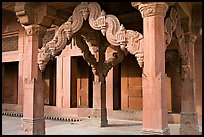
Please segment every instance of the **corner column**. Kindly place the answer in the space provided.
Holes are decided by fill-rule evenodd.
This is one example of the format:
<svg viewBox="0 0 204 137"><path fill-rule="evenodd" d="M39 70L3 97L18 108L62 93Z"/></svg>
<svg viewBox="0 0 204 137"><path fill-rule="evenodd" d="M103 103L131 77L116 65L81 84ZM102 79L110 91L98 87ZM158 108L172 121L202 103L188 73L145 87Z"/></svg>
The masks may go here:
<svg viewBox="0 0 204 137"><path fill-rule="evenodd" d="M168 126L168 118L167 95L167 77L165 73L165 50L164 27L164 18L168 9L168 5L164 2L157 2L135 3L133 1L132 6L135 7L141 12L143 20L144 50L144 64L142 80L143 100L143 127L140 134L146 134L153 135L157 134L164 135L170 135L170 130Z"/></svg>
<svg viewBox="0 0 204 137"><path fill-rule="evenodd" d="M187 52L189 56L185 58L183 58L182 63L182 82L181 105L180 124L180 134L183 135L198 135L199 130L198 127L198 116L196 110L195 85L195 70L194 49L194 45L196 40L196 36L190 33L185 33L184 38L185 36L184 52Z"/></svg>
<svg viewBox="0 0 204 137"><path fill-rule="evenodd" d="M24 92L23 112L22 125L22 134L27 135L44 135L45 133L45 128L44 109L44 82L42 77L42 73L40 71L38 67L37 61L38 49L42 46L42 42L43 36L44 36L47 28L39 25L27 25L29 26L24 26L24 27L26 31L25 42L25 46L23 70L24 70L23 78Z"/></svg>

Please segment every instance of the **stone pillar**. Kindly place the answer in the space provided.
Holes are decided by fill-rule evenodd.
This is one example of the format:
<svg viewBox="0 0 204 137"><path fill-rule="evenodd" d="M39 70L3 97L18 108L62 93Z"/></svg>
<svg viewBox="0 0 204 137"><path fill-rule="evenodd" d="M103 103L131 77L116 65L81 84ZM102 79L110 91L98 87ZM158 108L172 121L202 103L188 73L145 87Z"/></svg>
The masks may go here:
<svg viewBox="0 0 204 137"><path fill-rule="evenodd" d="M100 77L94 74L93 89L93 116L96 117L100 117L101 115L101 109L100 111L101 107L101 86L99 78ZM99 61L99 53L96 52L95 55L96 60Z"/></svg>
<svg viewBox="0 0 204 137"><path fill-rule="evenodd" d="M64 57L63 64L63 69L59 71L63 71L62 74L62 75L66 77L63 78L63 86L64 84L63 88L64 94L63 93L64 97L63 104L65 105L62 105L66 108L70 108L71 106L70 102L71 100L71 56L67 56L69 57Z"/></svg>
<svg viewBox="0 0 204 137"><path fill-rule="evenodd" d="M42 75L38 67L37 61L38 49L42 45L42 41L44 34L45 36L46 28L39 25L27 25L29 26L25 26L26 33L25 40L26 38L25 45L24 63L23 65L24 75L23 73L24 95L23 109L22 128L22 134L29 135L44 135L45 133L45 129L44 108L44 91Z"/></svg>
<svg viewBox="0 0 204 137"><path fill-rule="evenodd" d="M168 126L168 119L167 96L167 77L165 73L165 50L164 27L164 18L166 14L168 7L165 2L148 2L144 3L132 3L133 7L137 6L138 10L142 13L143 23L144 47L144 64L142 80L143 100L143 127L141 131L142 134L148 134L152 135L155 134L168 135L170 134L170 130Z"/></svg>
<svg viewBox="0 0 204 137"><path fill-rule="evenodd" d="M107 79L103 76L100 76L100 80L101 94L101 127L105 127L108 126L107 114L106 101L106 80L104 79Z"/></svg>
<svg viewBox="0 0 204 137"><path fill-rule="evenodd" d="M107 78L106 76L107 83L106 81L107 86L106 84L106 90L107 88L106 93L107 93L106 96L107 100L106 98L107 108L110 112L111 111L113 110L113 67L108 73Z"/></svg>
<svg viewBox="0 0 204 137"><path fill-rule="evenodd" d="M56 83L56 107L63 107L62 97L63 89L63 57L58 56L57 58L56 67L56 80L57 78Z"/></svg>
<svg viewBox="0 0 204 137"><path fill-rule="evenodd" d="M201 64L202 60L202 35L199 34L198 33L196 42L195 47L195 53L194 51L195 57L195 78L196 88L195 86L196 94L196 112L198 112L198 122L199 126L202 126L202 62Z"/></svg>
<svg viewBox="0 0 204 137"><path fill-rule="evenodd" d="M18 45L18 49L20 56L18 70L18 105L22 106L23 109L23 72L24 72L23 68L24 60L23 62L24 47L24 42L25 32L24 28L21 28L19 32Z"/></svg>
<svg viewBox="0 0 204 137"><path fill-rule="evenodd" d="M4 79L5 75L5 63L2 63L2 94L1 92L2 98L2 103L4 103L4 91L5 93L4 88L4 84L5 82L4 81L5 77Z"/></svg>
<svg viewBox="0 0 204 137"><path fill-rule="evenodd" d="M106 56L105 58L106 47L104 46L105 47L101 46L104 44L100 44L102 45L99 45L99 69L98 67L99 71L99 77L101 97L101 127L105 127L108 126L107 114L106 101L106 76L104 74L104 64L105 60Z"/></svg>
<svg viewBox="0 0 204 137"><path fill-rule="evenodd" d="M101 107L101 92L100 94L101 89L99 80L99 76L95 75L94 74L93 88L93 108L96 109L100 109Z"/></svg>
<svg viewBox="0 0 204 137"><path fill-rule="evenodd" d="M195 88L195 69L194 50L194 46L196 38L196 36L190 33L186 33L185 36L185 42L184 47L189 56L188 57L183 59L182 64L182 86L181 101L181 105L180 124L180 134L183 135L198 135L198 130L199 132L198 125L198 118L196 110ZM185 62L189 60L189 62Z"/></svg>

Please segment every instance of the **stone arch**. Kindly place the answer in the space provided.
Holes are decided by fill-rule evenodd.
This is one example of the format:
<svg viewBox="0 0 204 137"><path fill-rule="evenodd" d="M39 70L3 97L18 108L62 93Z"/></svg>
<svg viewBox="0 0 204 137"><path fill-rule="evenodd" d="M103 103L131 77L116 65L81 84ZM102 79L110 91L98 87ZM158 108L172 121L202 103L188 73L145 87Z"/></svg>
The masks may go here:
<svg viewBox="0 0 204 137"><path fill-rule="evenodd" d="M136 31L130 30L126 30L124 26L120 23L117 17L113 15L106 15L105 11L101 10L101 8L99 4L95 2L82 2L77 5L73 12L72 16L64 23L60 26L57 32L52 40L46 44L41 47L38 52L38 63L40 71L44 71L45 67L49 60L60 54L67 44L71 43L72 36L80 30L83 24L83 20L88 20L91 27L95 30L100 30L104 37L105 36L111 47L117 48L117 51L122 51L117 53L117 59L114 59L114 57L107 61L107 64L111 64L108 70L118 61L122 61L123 55L129 52L134 55L137 59L139 65L143 68L143 57L144 59L143 50L143 35ZM84 54L84 58L88 59L89 63L94 66L96 63L92 56L86 57L89 53L86 48L79 46Z"/></svg>

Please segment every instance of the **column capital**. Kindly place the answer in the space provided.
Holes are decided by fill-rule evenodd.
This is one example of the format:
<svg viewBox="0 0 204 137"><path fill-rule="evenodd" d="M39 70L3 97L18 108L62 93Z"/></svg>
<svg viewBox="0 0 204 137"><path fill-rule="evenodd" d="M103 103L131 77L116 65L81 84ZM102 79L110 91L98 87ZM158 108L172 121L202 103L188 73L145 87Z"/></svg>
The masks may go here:
<svg viewBox="0 0 204 137"><path fill-rule="evenodd" d="M36 36L43 35L44 36L47 30L47 28L43 26L34 24L32 25L24 26L24 27L26 31L26 35L29 36Z"/></svg>
<svg viewBox="0 0 204 137"><path fill-rule="evenodd" d="M133 2L131 3L133 7L137 8L141 13L142 14L142 18L148 17L151 16L159 15L163 17L165 17L166 13L166 12L168 9L168 4L165 2Z"/></svg>
<svg viewBox="0 0 204 137"><path fill-rule="evenodd" d="M184 35L185 39L185 43L189 44L193 44L194 45L197 39L197 36L190 32L186 32Z"/></svg>

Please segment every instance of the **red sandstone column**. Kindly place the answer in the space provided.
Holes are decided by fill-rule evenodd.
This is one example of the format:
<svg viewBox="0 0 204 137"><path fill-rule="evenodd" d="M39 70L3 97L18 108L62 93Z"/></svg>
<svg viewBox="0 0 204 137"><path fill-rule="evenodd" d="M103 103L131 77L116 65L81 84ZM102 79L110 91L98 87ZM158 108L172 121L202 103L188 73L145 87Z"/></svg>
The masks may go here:
<svg viewBox="0 0 204 137"><path fill-rule="evenodd" d="M110 69L107 75L106 80L107 80L106 85L106 96L107 112L111 111L109 112L113 111L113 69L114 68ZM106 59L111 57L112 55L112 49L108 47L106 50L105 57Z"/></svg>
<svg viewBox="0 0 204 137"><path fill-rule="evenodd" d="M105 83L107 84L106 87L106 94L107 92L106 96L107 100L106 99L107 107L108 111L113 111L113 67L108 73L108 74L106 78L107 82Z"/></svg>
<svg viewBox="0 0 204 137"><path fill-rule="evenodd" d="M95 116L97 112L97 116L99 116L99 114L101 118L100 125L102 127L106 127L108 124L107 116L106 99L106 76L104 76L103 72L105 57L105 51L106 49L100 46L99 47L99 53L95 55L97 59L99 64L98 71L98 76L95 75L93 86L93 106L95 110L94 109Z"/></svg>
<svg viewBox="0 0 204 137"><path fill-rule="evenodd" d="M23 70L24 72L23 67L24 62L23 62L24 46L24 42L25 32L24 28L21 28L19 31L18 45L18 49L20 56L18 70L18 105L21 106L22 110L23 108Z"/></svg>
<svg viewBox="0 0 204 137"><path fill-rule="evenodd" d="M202 125L202 62L201 64L202 60L202 35L199 34L198 33L196 42L195 47L195 53L194 51L195 57L195 79L196 87L195 85L196 95L196 110L198 113L198 123L201 127Z"/></svg>
<svg viewBox="0 0 204 137"><path fill-rule="evenodd" d="M68 57L64 57L63 66L64 70L63 68L63 75L65 76L63 80L63 83L64 87L63 85L64 91L63 89L64 93L64 98L63 103L64 101L63 105L64 104L63 106L66 108L70 108L71 106L70 102L71 100L71 56L66 56Z"/></svg>
<svg viewBox="0 0 204 137"><path fill-rule="evenodd" d="M101 97L101 121L100 125L101 123L101 127L105 127L108 126L107 114L106 101L106 76L104 76L103 72L105 57L105 51L102 51L105 49L100 46L99 47L99 76Z"/></svg>
<svg viewBox="0 0 204 137"><path fill-rule="evenodd" d="M168 127L168 119L167 96L167 87L166 89L167 81L167 77L165 73L165 52L164 29L164 18L166 14L168 7L166 3L162 2L148 2L144 3L140 3L137 9L141 12L143 20L144 50L144 64L142 81L143 99L143 127L141 131L142 134L165 134L169 135L170 131ZM133 6L137 6L133 3L132 4Z"/></svg>
<svg viewBox="0 0 204 137"><path fill-rule="evenodd" d="M45 129L44 108L44 89L43 85L42 74L39 69L37 63L38 47L39 49L41 45L42 47L42 39L47 29L39 25L28 25L30 26L25 26L25 31L26 29L27 34L25 38L26 39L25 44L24 64L23 65L24 75L23 73L24 95L23 109L22 128L22 132L23 134L32 135L41 135L39 134L44 135L45 133Z"/></svg>
<svg viewBox="0 0 204 137"><path fill-rule="evenodd" d="M56 107L63 107L62 97L63 89L63 57L58 56L57 59L56 68L57 66L56 71L56 79L57 77L56 84Z"/></svg>
<svg viewBox="0 0 204 137"><path fill-rule="evenodd" d="M93 89L93 116L96 117L100 117L101 113L100 108L101 110L101 86L99 78L100 77L94 74ZM99 53L95 53L95 57L97 60L98 62L99 60Z"/></svg>
<svg viewBox="0 0 204 137"><path fill-rule="evenodd" d="M183 135L198 135L198 118L196 110L196 106L195 89L195 70L194 49L194 45L196 40L196 36L190 33L186 33L185 36L185 48L189 54L189 56L182 61L182 85L181 102L181 106L180 125L180 134ZM188 61L189 59L189 63Z"/></svg>

